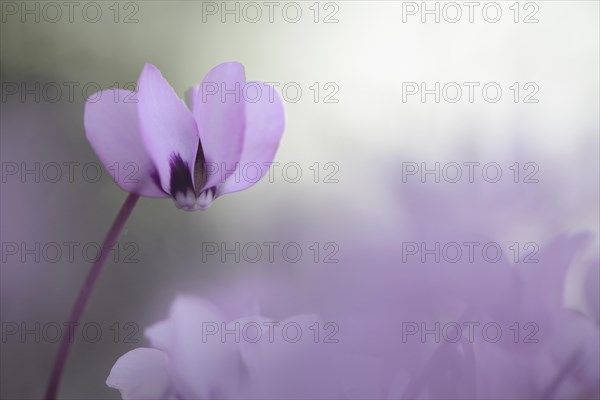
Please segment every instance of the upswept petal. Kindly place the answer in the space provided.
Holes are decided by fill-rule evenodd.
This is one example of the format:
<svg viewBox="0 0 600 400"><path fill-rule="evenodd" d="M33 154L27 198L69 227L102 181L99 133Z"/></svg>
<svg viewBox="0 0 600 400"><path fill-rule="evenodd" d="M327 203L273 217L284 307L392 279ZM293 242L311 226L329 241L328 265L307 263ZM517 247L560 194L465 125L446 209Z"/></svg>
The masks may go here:
<svg viewBox="0 0 600 400"><path fill-rule="evenodd" d="M209 172L207 181L203 189L213 188L225 179L221 175L234 170L236 164L240 159L244 139L245 117L245 103L244 98L245 76L244 67L236 62L226 62L218 65L208 72L198 90L195 90L196 96L192 102L194 116L197 122L200 138Z"/></svg>
<svg viewBox="0 0 600 400"><path fill-rule="evenodd" d="M184 197L188 195L188 191L194 191L194 166L199 144L198 130L193 115L154 65L146 64L140 76L138 84L138 112L141 134L145 146L156 167L162 188L175 198L179 192Z"/></svg>
<svg viewBox="0 0 600 400"><path fill-rule="evenodd" d="M120 89L110 89L102 92L98 100L93 102L89 101L85 104L84 117L84 124L87 138L98 156L119 187L129 192L151 197L166 197L167 195L155 182L152 176L155 172L155 167L143 144L137 118L137 109L133 92Z"/></svg>
<svg viewBox="0 0 600 400"><path fill-rule="evenodd" d="M244 136L244 143L237 173L229 178L220 186L217 195L239 191L247 188L255 184L266 174L278 148L283 132L285 123L284 108L280 97L273 87L261 82L249 82L247 86L254 86L260 94L256 101L246 101L246 126ZM252 95L248 94L248 100L253 99Z"/></svg>

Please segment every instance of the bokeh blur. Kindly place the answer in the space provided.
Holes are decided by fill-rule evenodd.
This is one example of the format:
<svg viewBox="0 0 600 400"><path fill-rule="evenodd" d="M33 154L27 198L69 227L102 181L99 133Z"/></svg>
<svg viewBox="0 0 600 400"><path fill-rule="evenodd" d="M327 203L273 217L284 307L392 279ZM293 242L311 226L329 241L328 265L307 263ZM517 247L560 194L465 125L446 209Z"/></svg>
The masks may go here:
<svg viewBox="0 0 600 400"><path fill-rule="evenodd" d="M310 289L315 270L337 271L342 279L344 269L387 267L396 262L400 270L408 243L435 240L463 242L475 237L500 243L509 261L515 256L514 243L523 254L565 235L586 234L585 244L574 258L565 284L564 303L594 319L594 305L585 302L586 267L597 267L599 222L599 48L599 2L591 1L482 2L472 9L461 2L343 1L252 2L158 1L1 1L0 78L2 84L0 122L2 176L0 200L2 256L0 272L2 337L0 395L7 399L41 399L57 349L56 328L64 323L97 248L126 196L113 182L86 139L82 122L85 100L100 89L133 87L145 63L155 64L180 96L216 64L232 60L244 64L247 79L272 82L284 100L287 126L270 175L247 191L221 197L208 210L189 213L176 209L171 199L141 199L106 267L85 315L90 337L75 341L61 387L60 399L120 399L119 393L104 383L115 361L129 350L149 345L143 331L166 316L173 300L181 293L202 296L243 286L247 279L280 278L292 289L279 295L291 297ZM266 243L279 243L273 260L268 260ZM469 162L474 167L474 182L469 182ZM255 243L264 253L255 262ZM463 177L453 184L458 164ZM290 262L298 246L303 254ZM290 255L280 250L291 243Z"/></svg>

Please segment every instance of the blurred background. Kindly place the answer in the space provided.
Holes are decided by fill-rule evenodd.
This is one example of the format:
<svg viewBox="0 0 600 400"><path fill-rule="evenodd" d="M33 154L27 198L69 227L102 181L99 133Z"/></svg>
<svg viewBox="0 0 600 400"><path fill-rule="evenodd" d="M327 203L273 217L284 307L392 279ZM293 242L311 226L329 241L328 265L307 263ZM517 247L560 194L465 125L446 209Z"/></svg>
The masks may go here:
<svg viewBox="0 0 600 400"><path fill-rule="evenodd" d="M245 66L247 79L273 82L285 101L286 127L272 176L246 191L218 199L206 212L187 213L176 209L171 200L140 200L95 291L84 319L102 328L100 339L75 341L61 388L61 398L78 399L119 398L119 393L103 383L116 359L127 351L146 344L143 329L165 316L174 297L180 293L202 294L260 274L279 275L291 281L304 270L325 269L323 245L334 243L339 264L352 262L355 250L389 248L381 243L401 231L410 240L409 222L418 226L421 217L413 207L429 199L439 199L426 213L452 206L452 227L461 226L502 243L547 242L557 235L588 231L591 243L578 261L582 265L598 258L599 184L599 2L587 1L500 2L484 10L485 1L469 17L469 9L459 2L460 17L448 2L353 1L324 2L277 2L273 9L261 2L143 1L73 2L73 10L61 2L2 1L0 78L2 83L0 126L2 174L0 201L2 250L0 310L3 329L0 378L2 399L41 398L58 344L51 341L53 324L64 322L89 267L95 244L100 243L127 194L113 183L85 138L82 120L85 98L100 89L132 87L146 62L157 66L179 95L200 82L207 70L224 61L239 61ZM422 181L421 174L405 176L406 162L431 168L437 163L499 163L504 179L496 185L477 178L475 184ZM295 265L277 256L275 262L248 262L205 255L205 242L235 247L235 243L297 242L305 254ZM583 279L576 265L568 281L566 302L580 308L579 284ZM309 247L315 243L323 250L317 263ZM534 170L538 183L523 183L524 175ZM34 250L13 254L10 242ZM65 242L79 242L70 260ZM472 102L464 82L475 82ZM439 82L440 91L421 97L423 88L433 90ZM462 97L455 103L455 88L453 81L462 88ZM502 95L490 102L496 87L501 87ZM442 195L461 188L448 202ZM52 243L58 243L63 255L56 256ZM514 163L522 174L514 183ZM494 83L487 94L481 91L487 83ZM16 325L20 328L16 335L6 330ZM24 328L35 331L22 338ZM123 340L128 333L136 342Z"/></svg>

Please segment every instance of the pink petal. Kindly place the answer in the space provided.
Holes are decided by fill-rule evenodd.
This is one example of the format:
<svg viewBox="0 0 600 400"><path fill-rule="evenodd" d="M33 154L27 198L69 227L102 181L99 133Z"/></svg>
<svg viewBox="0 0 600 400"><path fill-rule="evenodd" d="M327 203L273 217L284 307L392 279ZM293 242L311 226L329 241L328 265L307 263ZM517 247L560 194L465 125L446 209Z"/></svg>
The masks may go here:
<svg viewBox="0 0 600 400"><path fill-rule="evenodd" d="M166 195L156 184L152 176L155 171L154 165L143 144L138 124L136 103L132 91L108 89L102 92L99 100L95 102L86 102L84 116L84 124L87 137L98 156L119 187L127 191L150 197L165 197Z"/></svg>
<svg viewBox="0 0 600 400"><path fill-rule="evenodd" d="M167 353L171 362L175 389L184 398L223 398L238 386L240 376L241 357L234 339L231 334L226 341L221 340L221 324L227 321L219 310L212 304L201 299L189 296L180 296L173 303L169 319L158 323L147 330L146 335L154 346L161 348ZM212 328L217 329L214 334L210 334Z"/></svg>
<svg viewBox="0 0 600 400"><path fill-rule="evenodd" d="M244 137L245 117L243 91L245 83L244 67L235 61L217 65L206 75L201 86L196 92L196 96L193 102L193 110L198 126L201 141L206 161L215 173L210 173L204 188L210 188L222 181L221 173L233 172L235 165L239 160L241 155Z"/></svg>
<svg viewBox="0 0 600 400"><path fill-rule="evenodd" d="M266 174L278 148L285 124L284 108L279 95L272 87L262 82L249 82L248 86L252 85L260 88L261 95L256 102L247 101L246 106L246 127L244 137L244 144L237 174L229 177L219 189L218 195L243 190L253 185ZM251 99L253 95L249 94L247 98Z"/></svg>
<svg viewBox="0 0 600 400"><path fill-rule="evenodd" d="M160 399L167 398L170 387L169 375L167 369L167 358L164 352L155 349L145 348L138 348L127 353L119 358L111 370L106 382L109 387L114 388L120 391L123 400L127 400Z"/></svg>
<svg viewBox="0 0 600 400"><path fill-rule="evenodd" d="M199 144L198 130L192 114L154 65L146 64L140 76L138 86L138 109L142 138L149 154L157 168L162 188L173 196L180 192L185 196L189 190L194 191L194 166Z"/></svg>

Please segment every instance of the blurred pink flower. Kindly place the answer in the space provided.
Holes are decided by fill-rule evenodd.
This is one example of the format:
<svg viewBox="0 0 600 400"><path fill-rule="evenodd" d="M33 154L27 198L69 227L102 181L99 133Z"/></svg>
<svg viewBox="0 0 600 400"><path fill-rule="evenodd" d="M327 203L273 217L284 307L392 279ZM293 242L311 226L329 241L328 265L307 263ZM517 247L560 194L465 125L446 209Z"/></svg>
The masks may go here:
<svg viewBox="0 0 600 400"><path fill-rule="evenodd" d="M124 399L151 398L199 399L206 398L350 398L465 399L585 398L600 393L597 379L599 370L598 325L582 314L566 309L562 304L564 275L574 256L586 242L586 236L560 237L542 249L539 264L513 266L505 259L495 265L449 266L438 265L400 266L393 257L368 254L368 250L354 258L353 263L305 273L301 290L293 284L275 280L262 280L257 286L245 281L243 287L217 288L224 294L213 296L212 302L192 297L179 297L173 304L169 318L146 330L152 348L134 350L119 358L111 372L106 384L120 390ZM269 342L264 325L272 321L299 322L303 332L302 340L295 344L277 337ZM320 323L321 335L327 321L335 325L335 342L315 341L311 325ZM243 327L249 324L263 326L262 339L255 343L247 340ZM454 342L455 332L447 327L462 326L462 334ZM260 306L260 313L248 309L248 303ZM206 337L208 325L218 333ZM242 324L235 341L235 323ZM494 325L485 333L482 328L487 324ZM502 330L498 340L495 325Z"/></svg>
<svg viewBox="0 0 600 400"><path fill-rule="evenodd" d="M260 398L319 397L324 394L320 391L336 371L332 364L337 360L324 358L334 344L319 338L317 332L323 325L316 315L298 315L279 322L259 315L229 320L223 312L213 304L200 298L181 296L174 301L169 318L150 327L146 332L153 348L138 348L122 356L114 366L107 380L108 386L119 389L124 399L169 398L177 399L248 398ZM335 396L334 392L329 392L328 397Z"/></svg>

